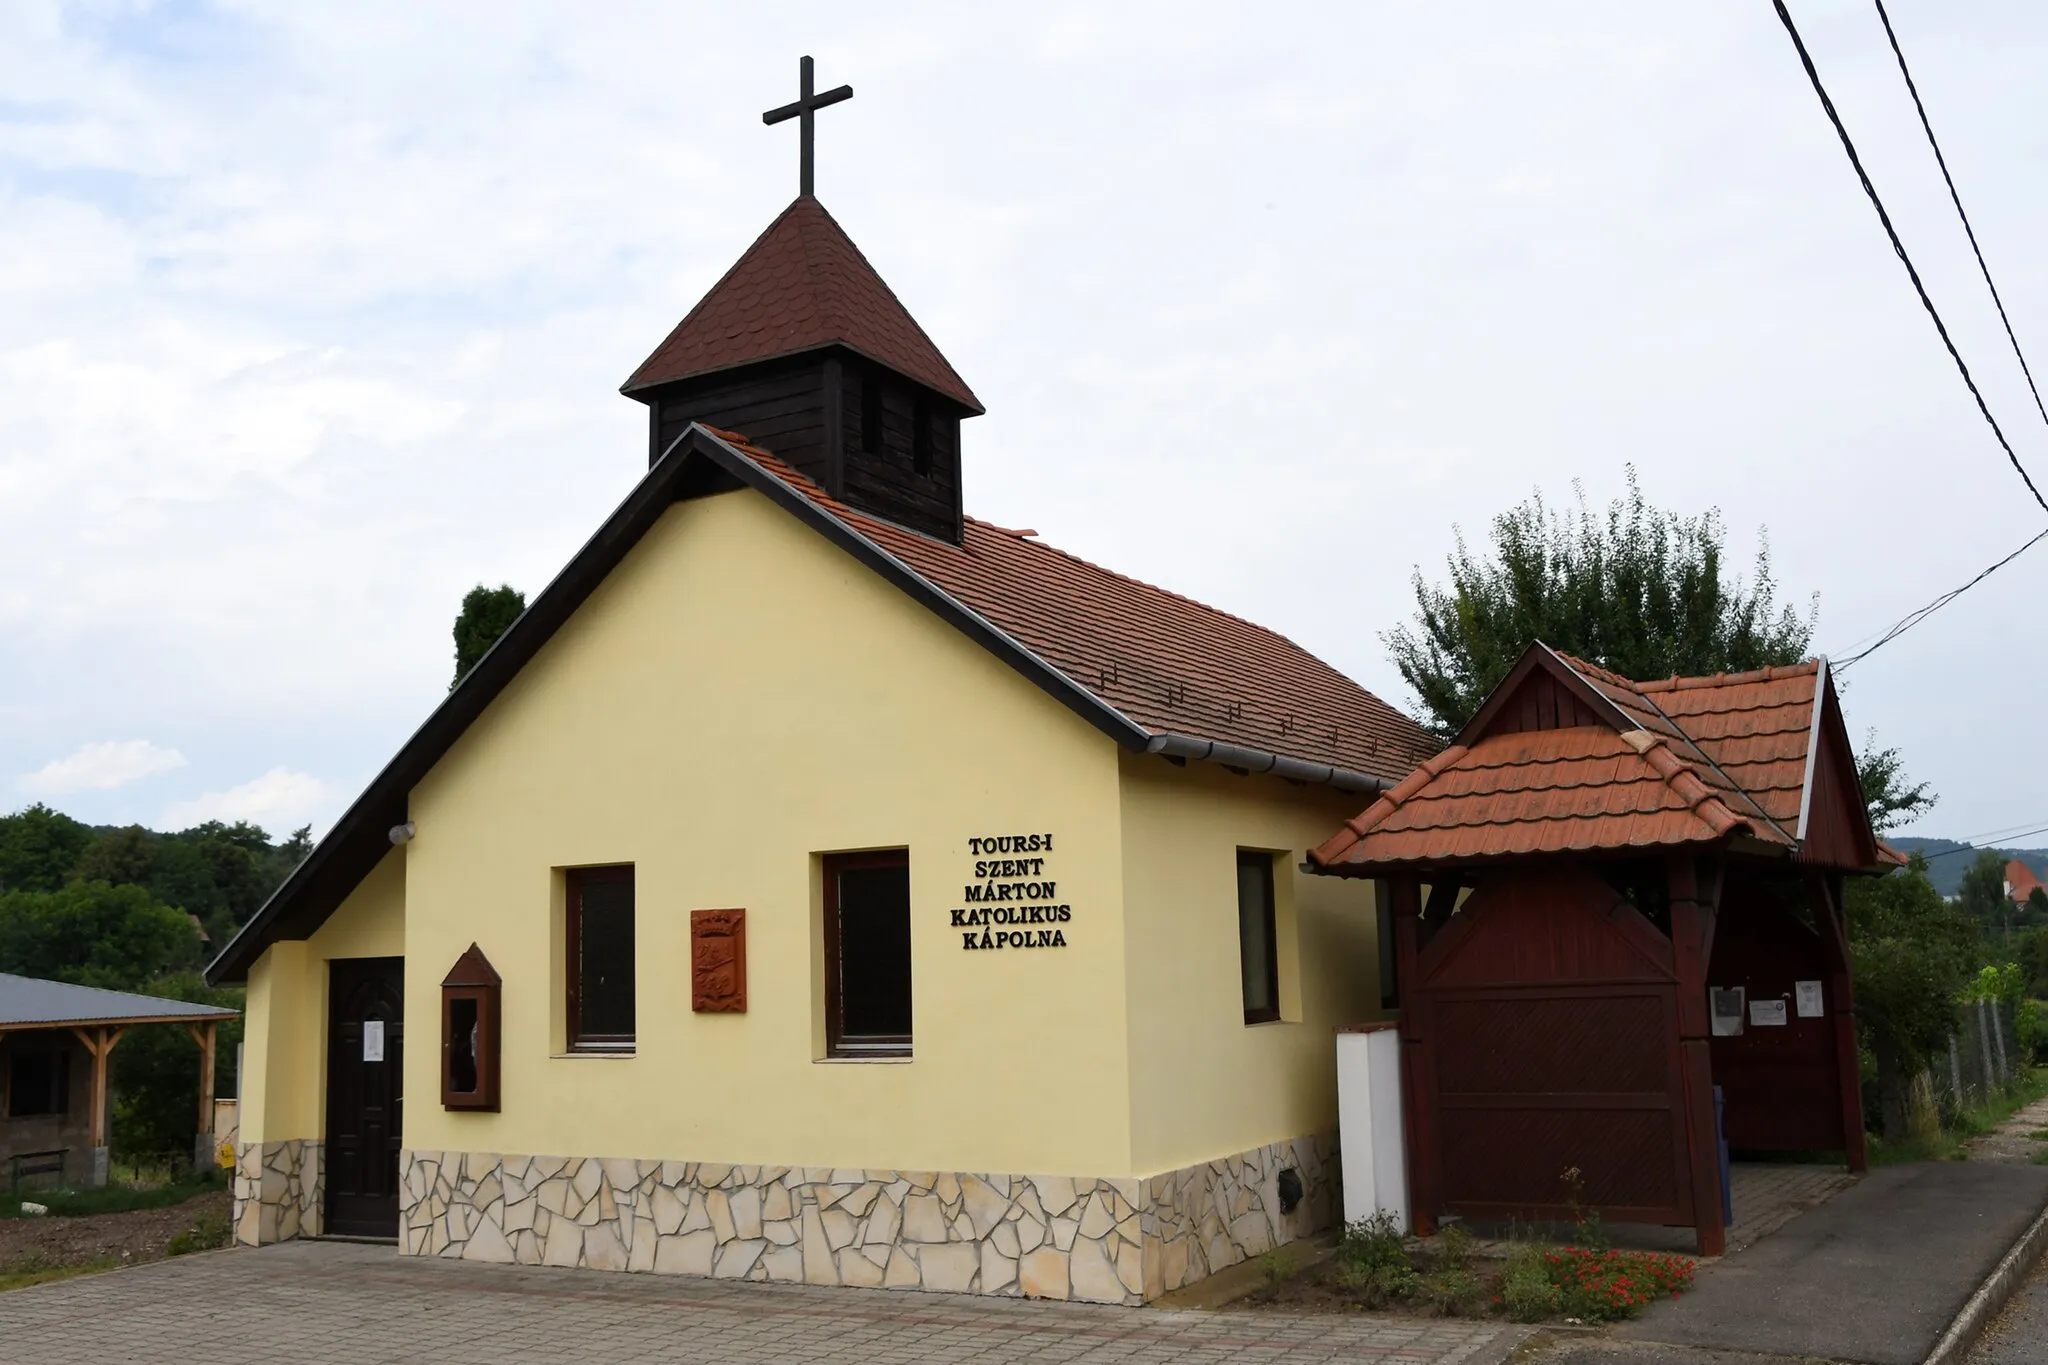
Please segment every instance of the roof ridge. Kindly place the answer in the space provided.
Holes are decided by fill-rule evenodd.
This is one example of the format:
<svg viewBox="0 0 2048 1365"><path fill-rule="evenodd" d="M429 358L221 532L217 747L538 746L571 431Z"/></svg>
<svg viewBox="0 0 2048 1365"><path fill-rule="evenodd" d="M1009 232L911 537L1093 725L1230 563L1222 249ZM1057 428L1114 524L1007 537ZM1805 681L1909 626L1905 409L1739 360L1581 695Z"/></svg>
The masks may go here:
<svg viewBox="0 0 2048 1365"><path fill-rule="evenodd" d="M1789 665L1767 665L1760 668L1733 673L1722 671L1708 675L1674 676L1649 682L1631 683L1641 692L1686 690L1761 682L1802 676L1818 672L1818 658L1809 658Z"/></svg>
<svg viewBox="0 0 2048 1365"><path fill-rule="evenodd" d="M1667 738L1644 729L1624 733L1622 737L1663 780L1665 784L1696 815L1716 831L1716 835L1726 835L1739 826L1754 832L1754 827L1749 820L1736 815L1713 789L1693 769L1691 763L1673 750ZM1645 735L1647 742L1640 744L1630 737L1635 734ZM1695 791L1688 791L1683 783L1688 781Z"/></svg>

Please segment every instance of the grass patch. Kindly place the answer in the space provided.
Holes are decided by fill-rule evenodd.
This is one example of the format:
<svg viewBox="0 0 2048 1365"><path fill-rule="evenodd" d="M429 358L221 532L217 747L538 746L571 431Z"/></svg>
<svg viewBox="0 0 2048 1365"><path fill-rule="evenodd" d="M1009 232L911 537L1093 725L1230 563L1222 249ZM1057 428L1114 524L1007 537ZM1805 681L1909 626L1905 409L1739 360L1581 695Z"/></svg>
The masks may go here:
<svg viewBox="0 0 2048 1365"><path fill-rule="evenodd" d="M114 1257L104 1257L85 1263L73 1265L56 1265L44 1263L32 1258L8 1267L0 1267L0 1292L113 1269L120 1264Z"/></svg>
<svg viewBox="0 0 2048 1365"><path fill-rule="evenodd" d="M51 1216L80 1216L169 1207L225 1188L218 1175L163 1184L141 1185L111 1185L98 1189L75 1190L17 1191L0 1199L0 1219L24 1217L21 1206L24 1201L43 1205Z"/></svg>
<svg viewBox="0 0 2048 1365"><path fill-rule="evenodd" d="M1868 1138L1869 1161L1873 1166L1917 1162L1967 1159L1967 1141L1991 1132L2030 1104L2048 1096L2048 1068L2030 1068L2009 1091L1995 1095L1955 1116L1938 1133L1919 1136L1896 1143L1888 1143L1875 1134ZM2048 1138L2048 1129L2033 1130L2028 1136Z"/></svg>

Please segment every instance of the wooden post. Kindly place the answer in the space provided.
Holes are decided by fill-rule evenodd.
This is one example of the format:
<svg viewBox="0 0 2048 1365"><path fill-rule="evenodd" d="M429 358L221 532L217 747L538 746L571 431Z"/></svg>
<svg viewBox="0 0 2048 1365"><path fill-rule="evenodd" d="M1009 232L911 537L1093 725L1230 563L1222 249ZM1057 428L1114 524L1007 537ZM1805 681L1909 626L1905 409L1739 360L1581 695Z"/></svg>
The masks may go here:
<svg viewBox="0 0 2048 1365"><path fill-rule="evenodd" d="M194 1144L206 1153L203 1164L211 1166L214 1143L212 1130L216 1064L216 1020L208 1020L187 1026L200 1051L198 1142Z"/></svg>
<svg viewBox="0 0 2048 1365"><path fill-rule="evenodd" d="M1421 905L1419 879L1412 873L1391 878L1391 898L1400 985L1401 1080L1404 1097L1404 1133L1407 1155L1411 1227L1416 1236L1434 1233L1441 1195L1438 1170L1439 1150L1431 1066L1427 1048L1424 992L1418 964Z"/></svg>
<svg viewBox="0 0 2048 1365"><path fill-rule="evenodd" d="M1852 978L1845 913L1838 878L1814 872L1808 876L1809 906L1820 929L1827 972L1827 1005L1834 1027L1846 1163L1852 1173L1861 1174L1868 1170L1867 1147L1862 1108L1860 1066L1855 1027Z"/></svg>
<svg viewBox="0 0 2048 1365"><path fill-rule="evenodd" d="M1721 1194L1719 1142L1715 1123L1706 985L1705 938L1694 855L1688 853L1673 855L1667 863L1671 933L1677 977L1677 1009L1685 1111L1683 1116L1698 1253L1703 1256L1719 1256L1724 1252L1726 1231Z"/></svg>
<svg viewBox="0 0 2048 1365"><path fill-rule="evenodd" d="M99 1164L99 1154L109 1148L108 1063L111 1050L123 1034L124 1030L100 1026L89 1033L81 1027L71 1030L92 1056L92 1069L89 1123L92 1144L95 1151L95 1177L103 1179L104 1173Z"/></svg>

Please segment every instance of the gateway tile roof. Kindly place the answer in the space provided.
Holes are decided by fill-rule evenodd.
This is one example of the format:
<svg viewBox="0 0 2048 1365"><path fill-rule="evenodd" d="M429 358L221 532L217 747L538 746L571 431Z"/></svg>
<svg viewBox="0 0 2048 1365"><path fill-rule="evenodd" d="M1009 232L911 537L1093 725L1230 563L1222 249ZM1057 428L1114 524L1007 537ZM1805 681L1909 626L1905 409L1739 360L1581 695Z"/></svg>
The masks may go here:
<svg viewBox="0 0 2048 1365"><path fill-rule="evenodd" d="M220 1007L0 973L0 1032L12 1027L58 1026L86 1022L151 1022L231 1018L238 1012Z"/></svg>
<svg viewBox="0 0 2048 1365"><path fill-rule="evenodd" d="M1309 856L1320 866L1352 868L1712 843L1740 834L1796 851L1823 676L1819 660L1745 673L1638 683L1537 645L1533 662L1607 707L1590 707L1560 728L1516 729L1489 724L1485 709L1455 744L1428 760ZM1499 692L1528 683L1527 658Z"/></svg>
<svg viewBox="0 0 2048 1365"><path fill-rule="evenodd" d="M1154 735L1188 735L1394 781L1437 750L1437 744L1418 724L1284 636L1220 610L1090 563L1019 532L966 517L959 547L919 534L837 502L792 467L733 432L715 433L784 484L1004 631L1073 682Z"/></svg>
<svg viewBox="0 0 2048 1365"><path fill-rule="evenodd" d="M977 398L835 220L817 199L804 195L790 204L622 386L626 392L841 343L960 403L978 414L984 410Z"/></svg>

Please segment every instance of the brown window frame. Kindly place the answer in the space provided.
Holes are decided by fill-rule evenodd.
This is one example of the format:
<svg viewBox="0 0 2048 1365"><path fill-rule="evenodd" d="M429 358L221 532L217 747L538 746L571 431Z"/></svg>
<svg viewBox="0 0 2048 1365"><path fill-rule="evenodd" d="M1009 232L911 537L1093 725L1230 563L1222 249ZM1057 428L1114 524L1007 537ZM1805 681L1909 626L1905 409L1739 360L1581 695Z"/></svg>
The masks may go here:
<svg viewBox="0 0 2048 1365"><path fill-rule="evenodd" d="M851 1042L843 1036L842 979L838 872L883 867L909 867L908 847L898 849L823 855L823 932L825 956L826 1056L847 1059L906 1058L913 1056L914 1028L910 1035L864 1035Z"/></svg>
<svg viewBox="0 0 2048 1365"><path fill-rule="evenodd" d="M617 1054L636 1051L637 1040L637 962L636 967L636 1032L628 1034L584 1034L581 1025L581 896L585 886L635 882L634 863L569 868L565 870L564 935L566 1050L572 1052ZM637 889L635 885L635 947L637 956Z"/></svg>
<svg viewBox="0 0 2048 1365"><path fill-rule="evenodd" d="M1245 867L1255 865L1261 869L1265 889L1263 926L1266 945L1265 963L1268 1006L1256 1007L1244 1000L1243 1022L1247 1025L1277 1022L1281 1019L1279 983L1279 946L1277 930L1276 883L1273 854L1259 850L1238 849L1233 887L1240 944L1240 987L1243 994L1244 931L1246 919L1242 897L1242 872Z"/></svg>

